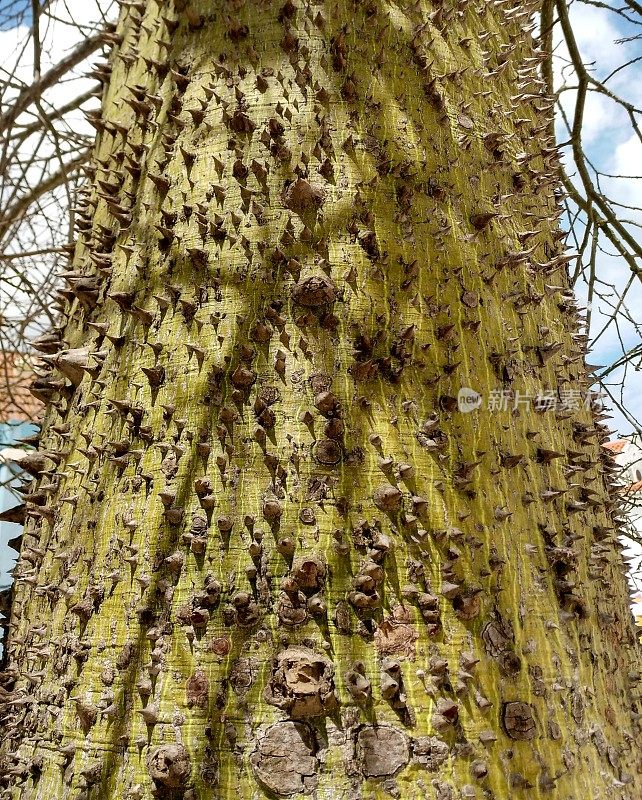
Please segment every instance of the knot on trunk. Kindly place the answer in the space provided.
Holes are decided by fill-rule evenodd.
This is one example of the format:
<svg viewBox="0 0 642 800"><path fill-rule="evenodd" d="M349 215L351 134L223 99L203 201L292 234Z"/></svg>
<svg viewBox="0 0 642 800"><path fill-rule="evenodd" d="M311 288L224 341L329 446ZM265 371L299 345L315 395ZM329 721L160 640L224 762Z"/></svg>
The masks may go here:
<svg viewBox="0 0 642 800"><path fill-rule="evenodd" d="M508 622L500 618L491 621L485 626L482 632L482 638L487 654L498 662L499 667L502 673L508 675L515 675L521 670L521 660L514 650L514 634Z"/></svg>
<svg viewBox="0 0 642 800"><path fill-rule="evenodd" d="M506 702L503 708L502 718L505 730L511 738L519 740L532 740L536 734L536 724L533 709L531 705L520 701Z"/></svg>
<svg viewBox="0 0 642 800"><path fill-rule="evenodd" d="M355 662L352 667L345 675L346 688L357 703L364 704L370 700L372 691L370 681L366 675L365 665L361 662Z"/></svg>
<svg viewBox="0 0 642 800"><path fill-rule="evenodd" d="M322 715L335 708L337 704L333 681L334 667L331 661L324 655L304 647L291 647L279 654L273 670L270 682L265 688L264 697L267 702L286 711L294 718L314 717Z"/></svg>
<svg viewBox="0 0 642 800"><path fill-rule="evenodd" d="M155 748L148 757L148 771L157 789L159 788L175 790L184 790L188 784L191 772L191 762L189 754L184 746L177 744L166 744Z"/></svg>
<svg viewBox="0 0 642 800"><path fill-rule="evenodd" d="M306 557L301 557L295 560L291 569L291 574L297 585L301 591L314 593L322 589L325 581L326 569L325 563L319 558L315 556L310 556Z"/></svg>
<svg viewBox="0 0 642 800"><path fill-rule="evenodd" d="M384 484L375 489L373 496L375 506L382 511L389 513L393 513L400 510L402 502L403 496L399 489L394 486Z"/></svg>
<svg viewBox="0 0 642 800"><path fill-rule="evenodd" d="M283 193L283 203L289 209L298 213L302 213L319 210L325 201L325 191L319 186L311 184L306 179L298 178L297 180L289 184L285 189Z"/></svg>
<svg viewBox="0 0 642 800"><path fill-rule="evenodd" d="M320 307L331 304L336 300L337 294L337 289L333 281L322 275L314 275L298 281L294 286L291 293L293 301L298 305L305 307L314 308Z"/></svg>
<svg viewBox="0 0 642 800"><path fill-rule="evenodd" d="M413 745L413 760L422 767L430 771L436 772L447 760L449 756L449 745L444 741L434 736L423 736L414 740Z"/></svg>
<svg viewBox="0 0 642 800"><path fill-rule="evenodd" d="M364 777L387 777L396 774L408 763L410 755L407 737L402 731L387 725L365 725L360 730L357 736L356 747L356 755Z"/></svg>
<svg viewBox="0 0 642 800"><path fill-rule="evenodd" d="M319 463L325 466L333 466L340 462L342 458L342 450L339 444L331 439L322 439L316 443L314 450L314 457Z"/></svg>
<svg viewBox="0 0 642 800"><path fill-rule="evenodd" d="M306 725L300 722L284 721L271 725L259 739L255 749L250 758L250 763L257 781L274 794L281 796L310 792L316 786L318 763L316 756L317 747L312 730Z"/></svg>

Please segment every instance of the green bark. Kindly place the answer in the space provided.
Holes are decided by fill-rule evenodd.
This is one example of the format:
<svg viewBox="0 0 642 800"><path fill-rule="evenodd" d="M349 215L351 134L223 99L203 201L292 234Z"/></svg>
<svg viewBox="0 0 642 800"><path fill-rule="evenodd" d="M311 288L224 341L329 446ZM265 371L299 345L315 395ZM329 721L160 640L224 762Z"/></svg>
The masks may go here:
<svg viewBox="0 0 642 800"><path fill-rule="evenodd" d="M329 798L638 798L640 794L637 650L620 552L604 425L596 408L529 410L457 410L459 388L537 395L588 390L580 318L566 279L555 150L548 136L551 107L537 74L542 59L528 28L538 3L285 2L183 2L173 7L141 2L123 5L100 118L92 178L64 301L65 325L43 344L51 370L34 388L50 402L27 504L28 518L15 588L2 693L4 792L6 798L254 798L312 793Z"/></svg>

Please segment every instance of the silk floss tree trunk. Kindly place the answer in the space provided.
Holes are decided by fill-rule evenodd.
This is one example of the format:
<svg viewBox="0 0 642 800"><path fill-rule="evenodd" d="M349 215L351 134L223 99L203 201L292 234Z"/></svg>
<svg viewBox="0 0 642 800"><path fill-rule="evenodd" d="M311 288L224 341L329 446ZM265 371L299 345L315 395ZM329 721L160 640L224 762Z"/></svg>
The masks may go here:
<svg viewBox="0 0 642 800"><path fill-rule="evenodd" d="M16 573L2 685L2 797L14 800L298 797L351 798L578 798L635 800L641 796L638 651L620 552L613 466L601 445L608 433L596 404L567 402L589 390L581 318L568 286L555 146L550 137L551 103L537 74L544 57L532 35L538 3L323 0L146 2L123 3L110 62L97 67L105 85L102 111L92 116L98 135L71 268L64 275L62 326L36 342L46 364L33 389L49 403L38 449L25 462L35 481L24 489L27 520Z"/></svg>

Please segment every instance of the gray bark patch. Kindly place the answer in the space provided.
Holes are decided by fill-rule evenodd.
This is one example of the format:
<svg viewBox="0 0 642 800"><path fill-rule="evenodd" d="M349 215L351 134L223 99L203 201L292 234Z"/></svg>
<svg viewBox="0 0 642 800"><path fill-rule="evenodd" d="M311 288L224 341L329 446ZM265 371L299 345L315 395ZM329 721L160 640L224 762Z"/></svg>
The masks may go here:
<svg viewBox="0 0 642 800"><path fill-rule="evenodd" d="M337 290L335 285L330 279L323 275L314 275L301 280L293 286L291 293L292 298L295 304L308 308L317 308L329 305L334 302L337 296Z"/></svg>
<svg viewBox="0 0 642 800"><path fill-rule="evenodd" d="M403 732L393 727L386 725L376 726L368 725L361 728L357 736L356 753L364 777L386 777L396 774L408 763L410 754L407 738Z"/></svg>
<svg viewBox="0 0 642 800"><path fill-rule="evenodd" d="M496 660L502 673L508 675L515 675L521 670L521 660L514 650L514 634L508 622L499 618L488 623L481 632L486 651L490 657Z"/></svg>
<svg viewBox="0 0 642 800"><path fill-rule="evenodd" d="M285 721L271 725L259 741L255 750L250 757L250 763L257 781L270 791L280 796L301 793L307 793L315 787L318 762L316 755L316 745L312 730L305 724L299 722Z"/></svg>
<svg viewBox="0 0 642 800"><path fill-rule="evenodd" d="M292 647L281 652L277 657L270 683L266 686L264 695L267 702L285 710L294 718L311 717L323 715L337 706L333 680L334 666L326 656L304 647Z"/></svg>
<svg viewBox="0 0 642 800"><path fill-rule="evenodd" d="M413 760L423 767L431 771L437 771L448 758L449 754L449 747L446 742L434 736L425 736L416 738L413 744Z"/></svg>
<svg viewBox="0 0 642 800"><path fill-rule="evenodd" d="M168 789L185 789L189 781L191 772L191 763L189 754L184 746L177 744L167 744L155 748L148 757L148 767L149 773L156 786Z"/></svg>
<svg viewBox="0 0 642 800"><path fill-rule="evenodd" d="M519 701L504 703L503 714L503 721L506 732L511 738L519 740L530 740L534 738L536 734L536 724L533 710L531 705L527 703Z"/></svg>

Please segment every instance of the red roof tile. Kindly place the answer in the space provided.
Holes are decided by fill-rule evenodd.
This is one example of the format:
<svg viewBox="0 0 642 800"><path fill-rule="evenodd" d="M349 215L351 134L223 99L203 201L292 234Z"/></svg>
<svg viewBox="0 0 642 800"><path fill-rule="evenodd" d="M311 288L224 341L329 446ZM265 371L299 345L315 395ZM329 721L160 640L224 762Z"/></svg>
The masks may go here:
<svg viewBox="0 0 642 800"><path fill-rule="evenodd" d="M604 443L603 447L609 450L613 453L621 453L629 442L626 440L618 440Z"/></svg>

